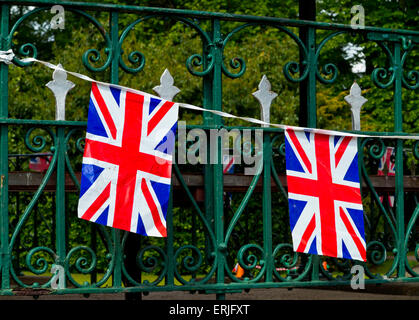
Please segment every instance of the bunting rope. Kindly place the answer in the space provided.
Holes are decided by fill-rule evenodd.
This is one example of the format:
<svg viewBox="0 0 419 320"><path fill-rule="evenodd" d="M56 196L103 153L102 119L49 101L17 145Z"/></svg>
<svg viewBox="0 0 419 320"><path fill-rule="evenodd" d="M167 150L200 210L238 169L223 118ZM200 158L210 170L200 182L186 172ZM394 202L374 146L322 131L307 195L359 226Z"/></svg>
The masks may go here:
<svg viewBox="0 0 419 320"><path fill-rule="evenodd" d="M332 130L313 128L294 126L272 123L253 118L233 115L229 113L221 111L207 109L193 105L179 102L175 102L181 107L186 109L207 112L226 118L238 119L255 124L268 126L283 129L283 130L290 129L297 131L311 132L328 135L343 136L363 138L369 138L369 137L385 139L396 139L415 140L419 140L419 135L373 135L353 133ZM133 93L150 95L154 97L159 98L158 96L138 90L116 84L112 84L95 80L83 74L66 70L59 65L55 65L51 63L33 58L25 58L21 60L23 63L34 62L39 63L53 70L58 70L66 73L85 81L98 83L104 85L110 86L128 91ZM7 51L0 51L0 62L3 62L7 64L11 64L14 57L13 51L11 49Z"/></svg>
<svg viewBox="0 0 419 320"><path fill-rule="evenodd" d="M11 64L14 57L15 56L12 50L10 49L6 51L1 51L0 49L0 62L3 62L8 65Z"/></svg>

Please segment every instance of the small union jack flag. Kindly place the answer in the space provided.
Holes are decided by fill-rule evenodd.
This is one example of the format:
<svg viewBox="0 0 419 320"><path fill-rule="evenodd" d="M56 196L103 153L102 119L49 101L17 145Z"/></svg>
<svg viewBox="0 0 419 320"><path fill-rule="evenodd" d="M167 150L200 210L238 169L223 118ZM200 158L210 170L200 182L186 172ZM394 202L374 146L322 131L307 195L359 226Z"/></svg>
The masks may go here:
<svg viewBox="0 0 419 320"><path fill-rule="evenodd" d="M82 172L78 216L84 219L108 226L144 235L162 237L166 237L166 216L170 190L172 159L178 115L178 104L148 95L93 82L91 92L84 154L82 164Z"/></svg>
<svg viewBox="0 0 419 320"><path fill-rule="evenodd" d="M351 137L332 136L310 132L301 132L287 129L285 133L286 167L288 188L290 223L294 251L327 256L366 261L366 247L364 231L363 213L358 168L357 138Z"/></svg>
<svg viewBox="0 0 419 320"><path fill-rule="evenodd" d="M226 154L228 155L223 155L223 173L225 174L229 174L234 173L235 156L230 155Z"/></svg>
<svg viewBox="0 0 419 320"><path fill-rule="evenodd" d="M395 163L394 159L392 159L395 155L395 148L391 147L387 147L385 152L383 156L381 157L377 175L380 176L385 176L387 172L387 176L395 176ZM391 207L395 206L394 205L394 195L388 195L388 201ZM384 197L380 195L380 201L382 202L384 201Z"/></svg>
<svg viewBox="0 0 419 320"><path fill-rule="evenodd" d="M235 164L236 160L236 156L227 154L226 154L224 155L223 156L223 174L233 174L234 172ZM224 192L224 196L225 204L226 204L231 207L232 203L232 193L228 192Z"/></svg>
<svg viewBox="0 0 419 320"><path fill-rule="evenodd" d="M37 156L31 156L29 160L29 169L39 172L45 172L49 167L51 160L52 157L50 156L39 155Z"/></svg>

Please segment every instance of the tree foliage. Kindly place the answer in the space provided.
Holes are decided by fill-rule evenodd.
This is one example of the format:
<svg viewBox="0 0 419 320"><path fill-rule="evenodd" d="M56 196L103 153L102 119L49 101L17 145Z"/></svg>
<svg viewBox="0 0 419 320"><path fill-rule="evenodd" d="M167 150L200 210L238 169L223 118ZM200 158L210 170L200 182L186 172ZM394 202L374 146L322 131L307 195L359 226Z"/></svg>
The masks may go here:
<svg viewBox="0 0 419 320"><path fill-rule="evenodd" d="M330 49L322 54L329 59L333 55L343 61L345 55L344 51L348 43L355 45L358 49L351 58L346 61L346 65L355 63L365 60L366 71L360 75L360 79L351 74L350 68L342 69L336 83L332 88L333 95L338 95L342 88L347 89L351 85L353 80L357 80L363 90L364 96L369 100L362 109L361 122L363 130L378 131L393 131L394 127L393 122L394 118L393 103L393 85L386 89L379 89L371 80L371 72L377 68L389 68L389 60L382 48L376 42L368 41L362 37L355 37L351 34L346 34L330 41ZM359 1L355 4L362 5L364 9L366 26L394 29L418 30L419 8L415 0L390 0L383 3L368 1ZM349 24L353 15L351 9L354 3L350 1L323 0L318 2L318 20L326 22ZM404 121L403 130L407 132L418 132L419 119L416 107L419 101L418 90L403 90L403 112ZM416 64L419 54L416 46L409 54L404 67L405 77L410 70L419 70L419 66ZM390 50L392 49L391 43L388 43Z"/></svg>

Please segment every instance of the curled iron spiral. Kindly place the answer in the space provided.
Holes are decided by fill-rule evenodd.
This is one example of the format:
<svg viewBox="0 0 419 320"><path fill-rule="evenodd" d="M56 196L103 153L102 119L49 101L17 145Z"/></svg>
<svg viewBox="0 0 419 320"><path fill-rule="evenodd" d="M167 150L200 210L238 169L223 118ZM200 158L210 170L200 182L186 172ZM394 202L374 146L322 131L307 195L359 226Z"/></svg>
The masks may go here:
<svg viewBox="0 0 419 320"><path fill-rule="evenodd" d="M213 68L214 64L214 60L212 54L208 54L207 53L206 58L209 62L206 67L203 71L199 71L195 70L196 67L200 67L204 65L204 58L199 54L192 54L186 61L186 66L188 71L193 75L202 77L208 74Z"/></svg>
<svg viewBox="0 0 419 320"><path fill-rule="evenodd" d="M16 47L12 42L13 35L15 34L18 28L25 20L43 10L47 10L50 8L36 8L28 12L18 19L11 29L8 37L7 38L8 47L11 48ZM26 58L29 57L33 58L37 58L37 51L36 46L30 43L26 43L19 47L18 53ZM24 62L15 56L13 57L13 63L19 66L24 67L28 66L32 64L32 62Z"/></svg>
<svg viewBox="0 0 419 320"><path fill-rule="evenodd" d="M168 259L167 255L162 248L155 245L150 245L141 249L137 255L137 262L141 270L147 273L152 273L157 271L158 273L157 277L154 281L150 282L147 280L144 281L144 284L149 285L154 285L160 283L163 279L167 272ZM158 257L154 256L157 252ZM126 274L126 270L124 270L124 274ZM132 278L129 279L133 282Z"/></svg>
<svg viewBox="0 0 419 320"><path fill-rule="evenodd" d="M300 71L300 63L292 61L285 64L283 70L284 75L289 81L294 82L300 82L304 80L308 74L307 61L307 50L304 44L299 37L287 28L283 26L274 24L254 23L246 23L232 30L224 39L219 41L223 44L220 45L223 52L228 42L233 35L246 28L250 27L263 26L267 26L275 28L286 34L291 37L300 49L304 57L302 65L305 68L300 77L296 78L293 76ZM246 64L243 58L239 57L235 57L230 60L229 64L231 68L238 71L235 73L230 72L227 68L222 60L222 70L225 75L231 78L239 78L245 73L246 69Z"/></svg>
<svg viewBox="0 0 419 320"><path fill-rule="evenodd" d="M316 67L316 76L319 81L325 84L329 84L333 83L337 79L338 73L338 69L335 64L331 63L328 63L321 67L321 73ZM318 63L318 61L320 53L325 44L330 40L335 37L344 33L346 32L344 31L337 31L325 37L320 43L316 51L315 57L316 61L316 66ZM326 78L321 74L325 74L327 76L331 76L331 78Z"/></svg>
<svg viewBox="0 0 419 320"><path fill-rule="evenodd" d="M184 256L182 259L182 263L177 265L183 266L181 267L183 268L189 272L196 272L201 266L203 262L203 258L201 252L196 246L190 245L185 245L177 249L174 256L174 260L177 261L183 251L190 250L194 253Z"/></svg>
<svg viewBox="0 0 419 320"><path fill-rule="evenodd" d="M109 254L106 255L107 260L110 260L108 268L101 278L95 283L90 284L86 281L81 284L74 279L70 271L71 267L70 263L72 256L80 252L87 252L89 256L83 255L78 257L75 262L74 265L78 273L85 274L90 274L96 270L97 266L97 258L96 254L90 247L84 246L78 246L73 248L69 251L65 260L66 264L65 266L67 277L76 287L85 287L89 286L94 287L99 287L105 283L111 276L114 262L111 255Z"/></svg>
<svg viewBox="0 0 419 320"><path fill-rule="evenodd" d="M107 54L107 59L102 67L95 67L90 64L90 62L98 62L101 58L100 52L96 49L88 49L83 55L82 59L83 63L88 70L95 72L104 71L110 64L113 56L111 41L104 28L97 19L83 11L69 7L65 10L71 11L85 18L95 26L97 30L101 33L106 43L106 47L103 51ZM13 47L12 39L18 28L25 20L41 11L47 11L51 8L47 6L36 8L28 12L18 19L14 25L13 25L7 38L7 47ZM18 52L21 55L25 57L37 58L38 53L34 44L26 43L19 47ZM31 65L34 62L25 62L15 56L13 59L13 63L19 66L24 67Z"/></svg>
<svg viewBox="0 0 419 320"><path fill-rule="evenodd" d="M264 255L264 251L262 247L256 244L246 244L240 248L237 254L238 263L244 270L251 271L257 270L257 267L260 267L260 270L256 273L252 279L246 278L245 277L244 281L249 282L257 282L262 278L266 271L266 267L265 263L263 259ZM229 269L227 271L231 278L238 282L238 279L234 277L231 273ZM259 257L254 253L252 253L255 251L259 252Z"/></svg>
<svg viewBox="0 0 419 320"><path fill-rule="evenodd" d="M54 262L56 256L55 252L51 249L46 247L40 246L41 247L36 247L30 250L26 256L26 264L29 269L29 271L39 275L40 274L45 273L48 269L48 263L45 257L40 257L36 259L35 260L35 267L32 261L35 255L40 253L41 252L45 252L49 254L52 258Z"/></svg>
<svg viewBox="0 0 419 320"><path fill-rule="evenodd" d="M51 129L46 127L47 128L32 127L26 132L25 139L25 145L30 151L35 152L39 152L43 150L46 146L47 144L47 140L44 136L40 135L36 135L31 138L31 134L37 129L41 130L45 130L51 138L52 142L51 148L49 149L54 150L54 146L56 145L56 137L54 133Z"/></svg>
<svg viewBox="0 0 419 320"><path fill-rule="evenodd" d="M293 250L293 246L288 243L283 243L276 245L273 252L273 256L275 263L274 274L277 279L281 281L299 281L308 275L312 265L312 258L313 257L309 256L304 266L299 266L298 263L301 262L301 254ZM300 274L294 272L295 278L293 279L291 275L292 269L298 267L302 270ZM286 273L286 277L283 277L278 270L279 268L283 268L287 269Z"/></svg>
<svg viewBox="0 0 419 320"><path fill-rule="evenodd" d="M395 68L391 67L387 70L383 68L380 67L373 70L371 76L374 83L374 84L380 88L384 89L388 87L394 83L395 77L394 69ZM381 80L386 80L388 78L388 82L384 82Z"/></svg>
<svg viewBox="0 0 419 320"><path fill-rule="evenodd" d="M406 77L404 73L402 75L402 83L405 88L412 90L416 90L419 86L419 71L415 70L411 70L407 72ZM401 61L401 66L405 66L407 58L412 51L414 49L415 45L412 41L408 40L407 41L405 37L402 37L402 46L405 51L402 56Z"/></svg>
<svg viewBox="0 0 419 320"><path fill-rule="evenodd" d="M137 50L132 51L128 55L128 61L136 67L130 67L124 62L122 46L124 41L129 33L140 23L152 18L162 19L167 17L159 15L149 15L136 20L122 31L119 41L119 49L121 54L119 56L119 66L125 71L132 74L139 72L145 67L146 59L143 53ZM202 66L204 62L204 58L198 54L194 54L188 58L186 62L186 67L191 74L198 76L204 76L210 72L214 64L212 57L209 53L206 57L209 62L208 66L202 71L195 70L194 68ZM181 22L197 31L204 43L211 43L210 39L207 34L198 24L191 20L182 17L172 16L170 18Z"/></svg>

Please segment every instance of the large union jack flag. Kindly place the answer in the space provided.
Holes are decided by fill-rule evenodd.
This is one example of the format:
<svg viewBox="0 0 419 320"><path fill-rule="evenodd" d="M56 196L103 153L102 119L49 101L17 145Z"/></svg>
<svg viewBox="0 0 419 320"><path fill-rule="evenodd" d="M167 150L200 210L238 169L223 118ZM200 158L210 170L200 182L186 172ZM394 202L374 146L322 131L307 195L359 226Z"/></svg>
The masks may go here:
<svg viewBox="0 0 419 320"><path fill-rule="evenodd" d="M166 216L170 190L172 159L178 115L178 104L144 94L93 82L90 98L85 148L82 164L81 188L78 209L78 217L108 226L148 236L166 237Z"/></svg>
<svg viewBox="0 0 419 320"><path fill-rule="evenodd" d="M290 223L294 251L299 252L366 261L366 247L364 231L363 212L359 181L357 147L357 139L352 137L332 136L310 132L298 132L288 128L285 133L286 165L289 201Z"/></svg>

